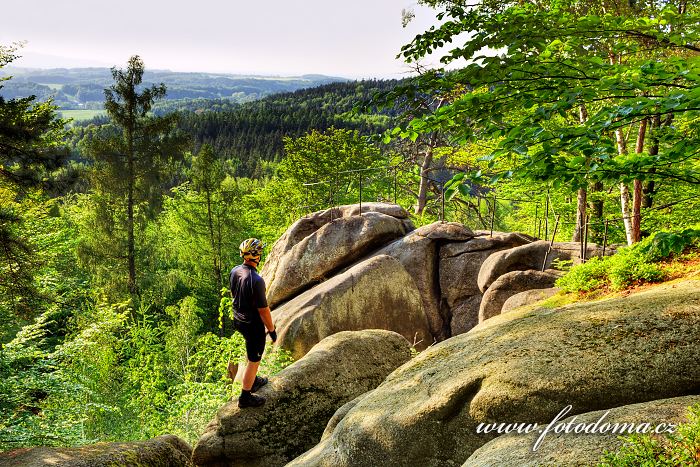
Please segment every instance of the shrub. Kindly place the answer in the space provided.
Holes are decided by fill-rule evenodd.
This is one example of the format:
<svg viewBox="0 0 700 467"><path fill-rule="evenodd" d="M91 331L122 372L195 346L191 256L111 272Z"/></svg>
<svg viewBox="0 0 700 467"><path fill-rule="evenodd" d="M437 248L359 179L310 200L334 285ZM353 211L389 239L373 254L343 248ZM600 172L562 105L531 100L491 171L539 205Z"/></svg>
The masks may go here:
<svg viewBox="0 0 700 467"><path fill-rule="evenodd" d="M603 263L607 263L607 270L610 286L616 290L620 290L637 283L648 282L656 282L664 279L664 273L658 266L650 262L640 248L632 247L623 249L618 253L606 259Z"/></svg>
<svg viewBox="0 0 700 467"><path fill-rule="evenodd" d="M678 255L690 248L700 246L700 229L689 228L679 232L659 232L630 247L622 248L615 255L603 258L593 258L586 263L575 266L564 276L557 281L556 285L567 292L587 292L607 286L615 290L620 290L637 283L656 282L664 279L665 275L664 270L656 263L674 255Z"/></svg>
<svg viewBox="0 0 700 467"><path fill-rule="evenodd" d="M700 245L700 229L689 228L679 232L659 232L652 237L650 237L639 244L639 248L646 256L649 261L659 261L668 257L672 254L680 254L687 248Z"/></svg>
<svg viewBox="0 0 700 467"><path fill-rule="evenodd" d="M566 292L587 292L604 286L608 284L607 271L607 259L602 259L595 257L584 263L574 267L564 276L557 281L556 285Z"/></svg>
<svg viewBox="0 0 700 467"><path fill-rule="evenodd" d="M616 452L607 452L598 467L669 466L683 466L700 465L700 403L689 409L688 416L688 422L678 425L676 433L664 435L666 436L634 435L623 439L627 442Z"/></svg>

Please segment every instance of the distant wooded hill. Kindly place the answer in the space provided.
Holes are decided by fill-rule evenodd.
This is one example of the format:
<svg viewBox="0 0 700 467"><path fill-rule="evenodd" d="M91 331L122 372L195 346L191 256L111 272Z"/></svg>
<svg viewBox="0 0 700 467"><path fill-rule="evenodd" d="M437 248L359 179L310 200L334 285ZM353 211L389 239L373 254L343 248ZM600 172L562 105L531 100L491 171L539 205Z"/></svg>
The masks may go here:
<svg viewBox="0 0 700 467"><path fill-rule="evenodd" d="M390 90L398 84L397 80L368 80L339 83L333 83L288 93L272 95L257 101L239 104L224 100L204 100L168 101L160 102L156 109L156 113L180 112L180 128L192 137L195 152L203 143L211 143L220 157L234 162L236 175L256 178L267 174L266 162L279 161L283 154L283 136L298 137L315 129L322 131L331 127L353 129L364 135L377 134L392 126L392 111L354 115L351 110L356 103L370 99L375 92ZM73 129L76 144L81 138L83 131L88 125L106 123L106 117L102 116L89 121L79 122Z"/></svg>
<svg viewBox="0 0 700 467"><path fill-rule="evenodd" d="M305 75L297 77L278 77L204 73L188 73L154 70L145 72L143 86L154 84L165 83L168 89L167 100L189 99L222 99L237 102L247 102L277 93L288 92L329 83L348 81L344 78L319 75ZM0 76L12 76L11 80L2 82L0 95L8 99L36 95L41 101L52 97L55 104L64 110L103 109L104 89L113 83L110 68L38 69L29 69L8 67L0 70Z"/></svg>
<svg viewBox="0 0 700 467"><path fill-rule="evenodd" d="M298 137L315 129L322 131L331 127L353 129L364 135L377 134L392 126L392 112L356 115L351 112L355 104L369 100L375 92L388 90L397 85L397 80L369 80L357 82L337 83L267 97L258 101L240 104L218 112L204 112L200 109L183 112L180 124L183 130L193 135L196 146L206 143L211 144L220 155L237 163L236 174L242 176L258 177L264 174L264 161L279 161L283 154L283 136Z"/></svg>

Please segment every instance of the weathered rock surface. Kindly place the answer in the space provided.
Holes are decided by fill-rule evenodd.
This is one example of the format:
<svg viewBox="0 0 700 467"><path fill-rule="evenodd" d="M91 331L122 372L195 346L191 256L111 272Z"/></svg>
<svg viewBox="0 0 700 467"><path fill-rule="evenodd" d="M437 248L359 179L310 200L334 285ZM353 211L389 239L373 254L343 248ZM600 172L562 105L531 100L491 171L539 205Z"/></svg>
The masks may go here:
<svg viewBox="0 0 700 467"><path fill-rule="evenodd" d="M508 272L519 270L539 270L551 268L554 259L571 260L575 263L580 262L580 244L572 242L555 242L552 246L552 250L548 251L551 243L543 240L495 253L489 257L484 262L478 276L478 287L484 293L492 283L502 275ZM602 248L594 244L589 244L587 248L587 257L598 256L602 254ZM605 254L612 254L612 250L608 249Z"/></svg>
<svg viewBox="0 0 700 467"><path fill-rule="evenodd" d="M483 297L481 293L479 293L466 298L458 302L455 307L451 309L451 318L450 325L452 336L467 332L478 324L479 310L481 301Z"/></svg>
<svg viewBox="0 0 700 467"><path fill-rule="evenodd" d="M518 293L512 296L506 300L501 309L501 313L505 313L514 309L532 304L546 299L558 293L560 289L555 287L550 288L530 290Z"/></svg>
<svg viewBox="0 0 700 467"><path fill-rule="evenodd" d="M299 242L333 220L359 214L360 208L358 203L353 205L344 205L312 213L301 218L291 225L279 239L274 244L260 273L268 283L273 283L280 258ZM412 224L408 218L408 213L399 204L373 203L362 203L362 212L377 212L409 222L405 224L409 230L413 230Z"/></svg>
<svg viewBox="0 0 700 467"><path fill-rule="evenodd" d="M329 437L289 464L295 466L322 466L409 465L433 466L462 465L475 450L492 439L494 435L476 434L478 423L499 421L549 423L566 405L573 404L572 415L646 401L700 392L700 282L691 280L658 287L623 298L571 305L557 309L517 310L494 317L466 333L436 344L393 372L378 388L365 395L340 421Z"/></svg>
<svg viewBox="0 0 700 467"><path fill-rule="evenodd" d="M294 298L274 310L272 314L278 331L277 345L290 351L295 359L299 359L324 338L337 332L368 329L384 329L397 332L411 342L422 341L417 347L424 348L433 342L422 306L421 296L412 278L397 259L386 255L379 255L357 264L342 274L337 275Z"/></svg>
<svg viewBox="0 0 700 467"><path fill-rule="evenodd" d="M479 311L479 323L501 313L502 308L507 299L516 294L534 289L544 289L553 288L556 279L561 276L554 271L547 271L543 272L532 270L523 271L517 270L506 273L493 282L484 295L481 301Z"/></svg>
<svg viewBox="0 0 700 467"><path fill-rule="evenodd" d="M20 467L43 467L47 466L64 467L107 467L118 466L141 467L188 467L193 466L190 460L192 449L186 442L172 435L164 435L146 441L118 443L99 443L82 447L70 448L38 447L25 449L21 449L0 453L0 466L7 467L13 466Z"/></svg>
<svg viewBox="0 0 700 467"><path fill-rule="evenodd" d="M323 440L331 435L333 431L337 425L353 407L355 407L364 395L364 393L356 398L340 407L333 415L326 426L320 440Z"/></svg>
<svg viewBox="0 0 700 467"><path fill-rule="evenodd" d="M297 238L294 232L300 236L306 231L300 227L289 234L288 238L273 246L273 252L262 272L267 286L267 295L269 306L274 306L309 287L326 279L328 275L366 255L371 251L407 233L407 227L401 219L377 212L366 212L361 215L341 217L323 225L290 247L292 237ZM279 251L290 248L280 256Z"/></svg>
<svg viewBox="0 0 700 467"><path fill-rule="evenodd" d="M439 253L439 294L436 300L442 300L442 308L449 311L450 336L466 332L477 324L482 294L477 283L477 278L482 264L492 253L528 243L529 239L518 234L510 234L494 233L494 236L482 236L473 238L465 242L454 242L441 245Z"/></svg>
<svg viewBox="0 0 700 467"><path fill-rule="evenodd" d="M619 435L629 436L630 430L614 434L611 426L608 433L577 433L572 430L580 423L592 427L602 418L601 423L597 427L588 429L599 431L605 428L604 423L619 424L619 429L624 430L622 424L637 427L648 422L652 430L660 424L679 424L687 421L687 407L700 403L700 395L658 400L622 406L613 409L590 412L566 418L560 422L566 424L572 422L570 433L560 433L548 432L534 453L532 449L541 434L535 432L521 435L513 434L502 435L486 444L473 453L465 463L463 467L481 467L504 466L536 467L544 465L555 465L559 467L597 465L606 451L613 452L619 449L623 443Z"/></svg>
<svg viewBox="0 0 700 467"><path fill-rule="evenodd" d="M423 309L428 320L429 329L431 334L424 343L431 344L433 339L442 340L450 336L449 321L447 308L444 304L439 282L439 253L441 246L447 242L470 242L474 234L463 225L454 223L442 223L438 222L418 228L404 237L391 243L377 252L378 255L384 254L396 258L403 266L413 279L422 299Z"/></svg>
<svg viewBox="0 0 700 467"><path fill-rule="evenodd" d="M397 333L381 330L336 333L317 344L305 357L289 366L274 377L258 393L268 399L263 407L239 409L235 400L222 407L194 448L193 460L197 465L260 466L272 467L284 464L319 442L327 422L341 406L379 385L392 370L411 358L410 344Z"/></svg>

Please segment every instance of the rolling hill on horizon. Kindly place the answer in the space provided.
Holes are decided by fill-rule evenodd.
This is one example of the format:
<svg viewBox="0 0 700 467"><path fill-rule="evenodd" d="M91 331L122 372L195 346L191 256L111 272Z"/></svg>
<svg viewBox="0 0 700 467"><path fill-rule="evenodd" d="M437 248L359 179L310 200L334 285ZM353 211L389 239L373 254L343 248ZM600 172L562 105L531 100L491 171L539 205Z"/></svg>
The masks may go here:
<svg viewBox="0 0 700 467"><path fill-rule="evenodd" d="M197 72L174 72L167 70L146 70L144 74L144 86L163 83L167 86L168 92L165 100L192 99L223 99L238 103L253 101L272 94L291 92L330 83L351 81L345 78L313 74L286 77L282 76L245 75ZM104 96L104 89L113 83L110 68L65 68L43 69L7 67L0 71L0 78L11 76L11 80L1 81L0 96L8 99L34 95L40 100L53 99L55 104L63 110L97 110L103 108Z"/></svg>

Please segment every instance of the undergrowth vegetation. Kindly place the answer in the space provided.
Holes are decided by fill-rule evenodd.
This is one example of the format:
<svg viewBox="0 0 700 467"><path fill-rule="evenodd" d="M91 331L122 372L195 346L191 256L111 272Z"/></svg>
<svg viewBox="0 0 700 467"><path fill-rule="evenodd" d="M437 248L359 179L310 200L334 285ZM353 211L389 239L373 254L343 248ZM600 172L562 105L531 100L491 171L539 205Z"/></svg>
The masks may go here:
<svg viewBox="0 0 700 467"><path fill-rule="evenodd" d="M683 269L678 267L680 263L691 262L700 258L700 228L689 228L681 231L667 231L659 232L630 247L620 248L616 254L602 258L594 257L585 263L575 266L564 276L557 281L556 285L566 292L589 292L603 290L619 291L631 286L662 281L673 278Z"/></svg>
<svg viewBox="0 0 700 467"><path fill-rule="evenodd" d="M700 465L700 405L695 405L688 411L688 422L679 424L675 433L663 436L659 435L635 435L625 438L626 443L616 452L607 452L598 467L623 467L652 466L656 467L667 466L695 466Z"/></svg>

